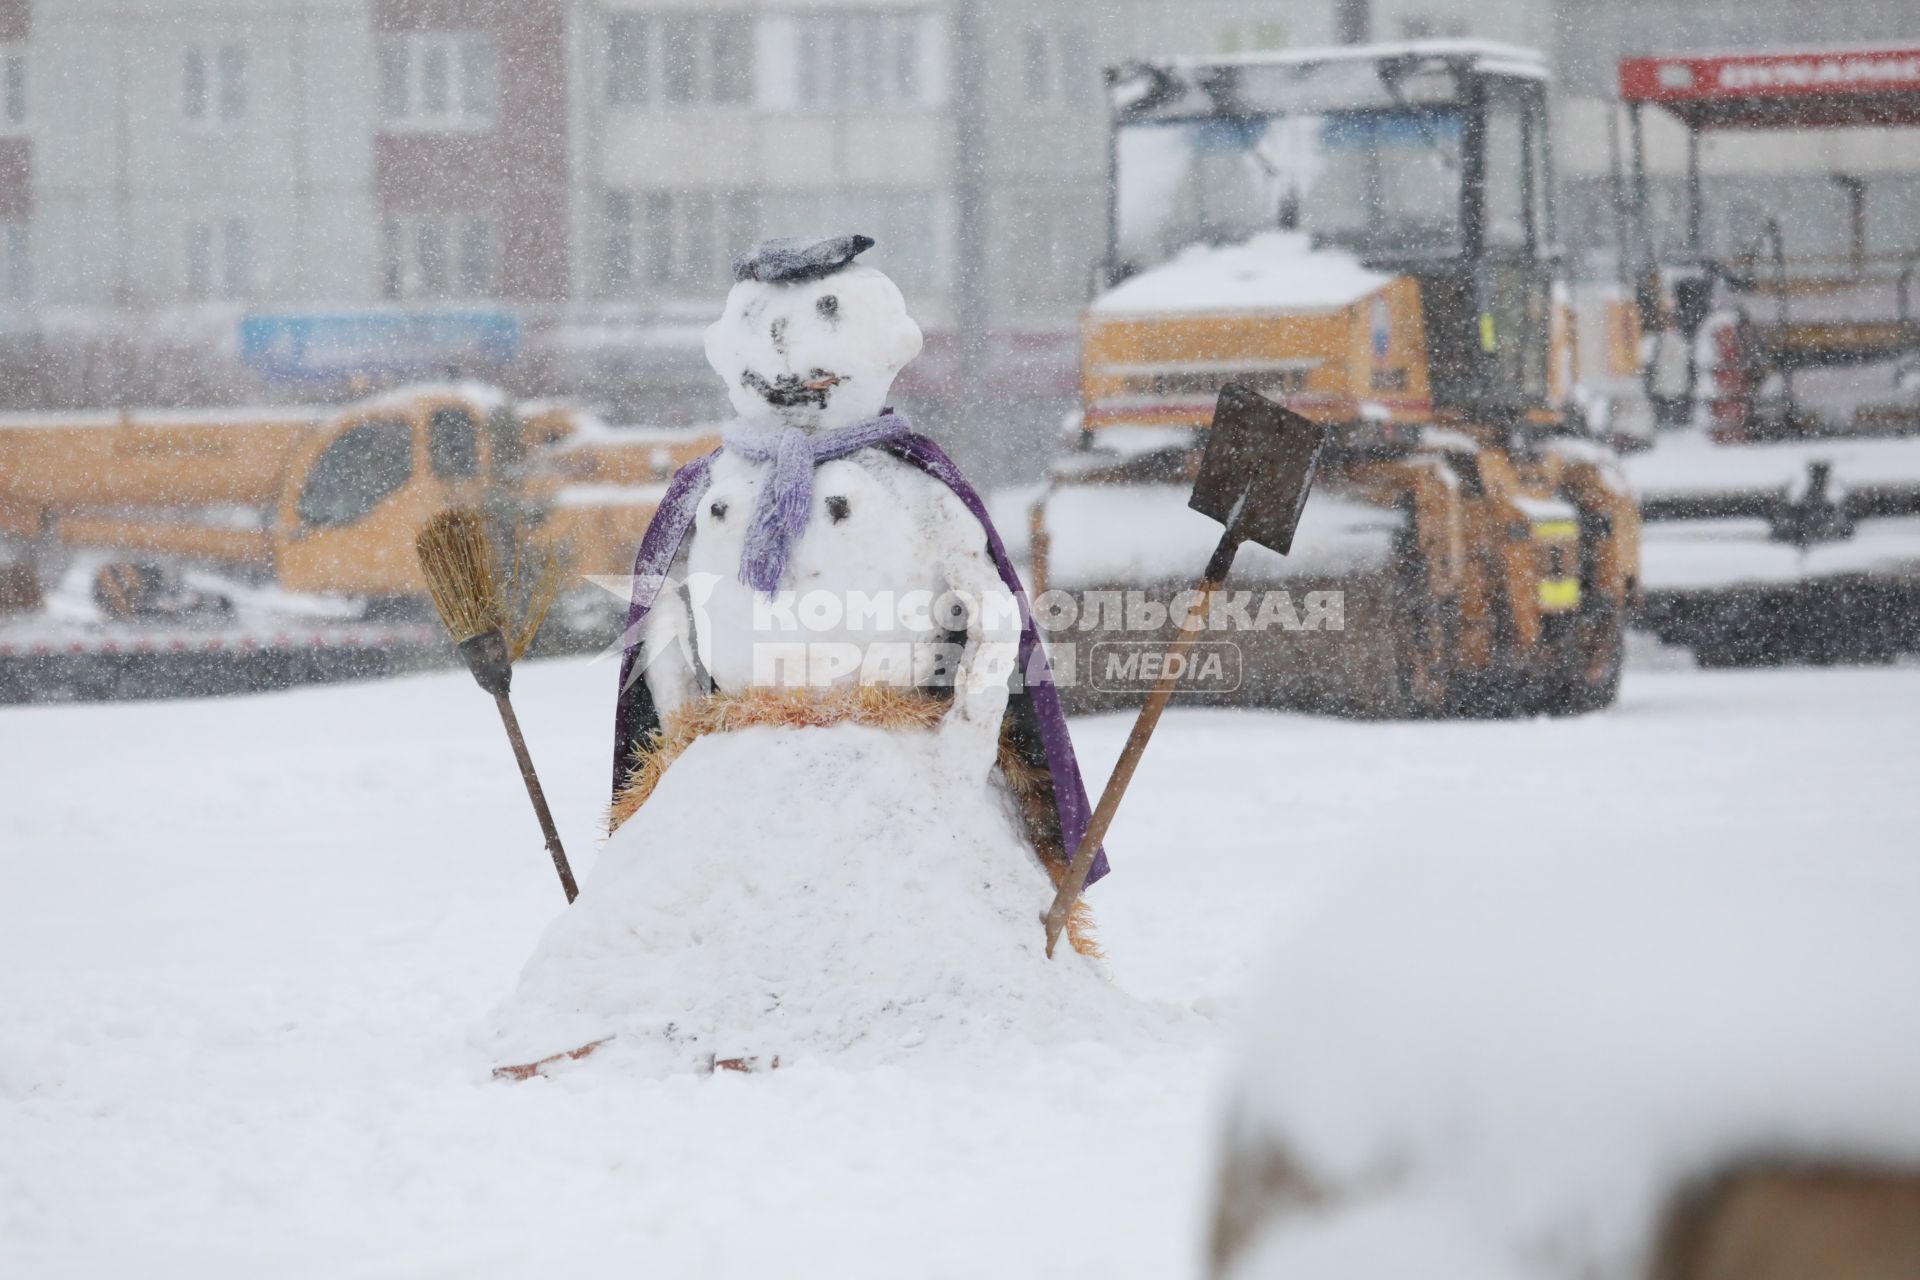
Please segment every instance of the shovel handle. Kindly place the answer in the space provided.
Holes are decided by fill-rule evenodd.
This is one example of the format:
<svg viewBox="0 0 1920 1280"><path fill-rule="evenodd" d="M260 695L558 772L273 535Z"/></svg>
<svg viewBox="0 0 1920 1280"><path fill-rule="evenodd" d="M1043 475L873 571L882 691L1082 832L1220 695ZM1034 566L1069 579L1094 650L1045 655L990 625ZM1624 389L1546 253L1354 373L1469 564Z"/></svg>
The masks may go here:
<svg viewBox="0 0 1920 1280"><path fill-rule="evenodd" d="M1222 538L1207 566L1206 576L1197 589L1200 599L1167 652L1168 662L1137 717L1118 760L1045 917L1047 957L1051 958L1074 905L1083 891L1090 869L1150 738L1185 668L1179 661L1195 643L1210 611L1211 599L1224 583L1239 541L1230 529Z"/></svg>
<svg viewBox="0 0 1920 1280"><path fill-rule="evenodd" d="M507 694L502 692L495 695L496 704L511 744L528 793L544 835L546 843L569 905L577 898L577 887L515 713Z"/></svg>

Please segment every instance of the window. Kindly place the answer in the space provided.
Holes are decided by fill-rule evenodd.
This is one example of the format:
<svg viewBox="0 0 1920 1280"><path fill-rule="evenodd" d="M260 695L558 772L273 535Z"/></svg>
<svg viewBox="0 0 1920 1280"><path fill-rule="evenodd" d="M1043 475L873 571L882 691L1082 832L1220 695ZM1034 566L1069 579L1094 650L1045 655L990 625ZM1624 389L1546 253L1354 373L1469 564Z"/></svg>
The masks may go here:
<svg viewBox="0 0 1920 1280"><path fill-rule="evenodd" d="M419 292L436 297L448 295L449 289L447 224L445 219L438 217L426 217L418 220L414 225L415 262L418 269Z"/></svg>
<svg viewBox="0 0 1920 1280"><path fill-rule="evenodd" d="M383 293L390 298L480 297L489 294L494 282L495 247L491 220L480 214L399 213L390 215L383 221Z"/></svg>
<svg viewBox="0 0 1920 1280"><path fill-rule="evenodd" d="M9 128L17 128L25 124L27 120L26 54L15 47L0 51L0 121Z"/></svg>
<svg viewBox="0 0 1920 1280"><path fill-rule="evenodd" d="M208 113L208 71L205 50L197 46L186 49L184 65L183 100L183 114L190 120L204 120Z"/></svg>
<svg viewBox="0 0 1920 1280"><path fill-rule="evenodd" d="M710 19L708 35L709 87L712 102L725 104L747 103L752 100L753 52L752 29L749 22L737 19Z"/></svg>
<svg viewBox="0 0 1920 1280"><path fill-rule="evenodd" d="M606 207L607 219L607 247L604 267L607 286L614 291L624 289L633 280L633 264L634 202L631 193L616 191L607 193Z"/></svg>
<svg viewBox="0 0 1920 1280"><path fill-rule="evenodd" d="M1531 244L1530 178L1528 171L1530 159L1529 122L1519 101L1503 94L1490 103L1485 126L1485 207L1483 239L1488 248L1525 249Z"/></svg>
<svg viewBox="0 0 1920 1280"><path fill-rule="evenodd" d="M1035 27L1024 32L1021 44L1021 82L1024 99L1030 103L1084 103L1091 100L1101 74L1086 32L1079 27L1059 32Z"/></svg>
<svg viewBox="0 0 1920 1280"><path fill-rule="evenodd" d="M1051 59L1047 34L1042 30L1036 28L1025 31L1023 41L1023 82L1026 100L1033 103L1045 102L1052 97Z"/></svg>
<svg viewBox="0 0 1920 1280"><path fill-rule="evenodd" d="M912 15L891 15L888 20L892 45L889 57L892 74L890 89L893 100L901 102L915 102L918 93L919 67L921 59L921 22Z"/></svg>
<svg viewBox="0 0 1920 1280"><path fill-rule="evenodd" d="M877 245L860 259L886 272L907 295L910 306L927 292L938 288L942 275L941 259L945 244L943 219L933 193L923 188L839 187L832 190L792 191L765 194L762 201L762 223L766 234L796 234L841 227L874 236Z"/></svg>
<svg viewBox="0 0 1920 1280"><path fill-rule="evenodd" d="M32 290L30 242L28 227L23 223L6 223L0 238L0 245L4 246L3 278L0 278L0 293L11 300L23 300L30 297Z"/></svg>
<svg viewBox="0 0 1920 1280"><path fill-rule="evenodd" d="M436 31L387 36L381 46L379 83L382 114L388 124L412 128L457 129L485 127L493 120L497 95L496 54L493 38L481 33Z"/></svg>
<svg viewBox="0 0 1920 1280"><path fill-rule="evenodd" d="M182 91L182 114L189 121L201 124L237 121L245 116L247 101L246 71L248 51L242 43L226 43L218 46L192 45L183 54Z"/></svg>
<svg viewBox="0 0 1920 1280"><path fill-rule="evenodd" d="M188 296L197 299L224 298L232 299L245 298L251 289L251 250L249 230L244 218L202 218L188 223L186 246L186 284Z"/></svg>
<svg viewBox="0 0 1920 1280"><path fill-rule="evenodd" d="M483 218L466 218L460 226L459 253L455 275L456 292L464 296L479 296L488 293L491 284L493 255L491 223Z"/></svg>
<svg viewBox="0 0 1920 1280"><path fill-rule="evenodd" d="M328 445L315 461L302 488L296 511L303 525L326 527L350 524L372 512L385 499L403 488L411 478L413 466L411 430L403 420L379 420L352 425Z"/></svg>
<svg viewBox="0 0 1920 1280"><path fill-rule="evenodd" d="M609 16L607 22L605 83L607 103L612 106L636 106L646 103L648 96L647 59L649 42L646 18L642 14L622 13Z"/></svg>
<svg viewBox="0 0 1920 1280"><path fill-rule="evenodd" d="M652 15L625 13L608 16L605 91L609 106L639 106L655 100L674 106L746 104L753 99L754 20L740 13L712 14L689 9Z"/></svg>
<svg viewBox="0 0 1920 1280"><path fill-rule="evenodd" d="M922 14L851 10L800 12L794 16L798 39L798 91L800 104L811 107L912 104L921 102L921 68L929 19Z"/></svg>
<svg viewBox="0 0 1920 1280"><path fill-rule="evenodd" d="M1285 224L1363 256L1456 253L1461 245L1463 123L1459 112L1449 109L1348 110L1249 119L1225 131L1209 120L1125 124L1116 136L1117 249L1121 267L1138 271L1161 263L1191 244L1228 244Z"/></svg>
<svg viewBox="0 0 1920 1280"><path fill-rule="evenodd" d="M1093 50L1093 43L1086 31L1079 28L1069 28L1058 36L1059 54L1057 88L1064 100L1078 105L1096 101L1103 81L1103 66Z"/></svg>
<svg viewBox="0 0 1920 1280"><path fill-rule="evenodd" d="M524 458L526 444L519 416L509 404L502 403L488 415L485 425L487 438L493 464L498 470L518 465Z"/></svg>
<svg viewBox="0 0 1920 1280"><path fill-rule="evenodd" d="M700 33L707 24L693 14L680 14L666 17L663 22L662 41L662 83L664 99L673 104L689 104L700 100Z"/></svg>
<svg viewBox="0 0 1920 1280"><path fill-rule="evenodd" d="M454 479L474 477L479 471L479 452L478 431L472 416L465 408L443 407L433 411L429 421L428 450L431 469L436 476Z"/></svg>
<svg viewBox="0 0 1920 1280"><path fill-rule="evenodd" d="M760 205L757 193L723 191L651 192L640 195L613 192L609 198L609 264L623 256L629 273L637 266L650 287L670 294L710 295L724 292L731 280L731 256L757 239L760 231ZM610 271L610 285L624 284Z"/></svg>
<svg viewBox="0 0 1920 1280"><path fill-rule="evenodd" d="M390 39L382 44L380 52L380 101L382 119L399 120L407 114L409 104L411 67L408 47L402 39Z"/></svg>
<svg viewBox="0 0 1920 1280"><path fill-rule="evenodd" d="M225 44L220 47L216 58L219 119L234 120L243 116L246 105L246 86L245 82L246 50L242 44Z"/></svg>

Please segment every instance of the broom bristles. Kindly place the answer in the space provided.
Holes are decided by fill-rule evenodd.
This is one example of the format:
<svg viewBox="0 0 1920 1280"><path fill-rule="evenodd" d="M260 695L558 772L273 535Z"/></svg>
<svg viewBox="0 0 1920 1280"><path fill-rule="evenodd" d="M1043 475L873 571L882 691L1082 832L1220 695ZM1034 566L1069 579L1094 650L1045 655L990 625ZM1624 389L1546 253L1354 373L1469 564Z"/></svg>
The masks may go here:
<svg viewBox="0 0 1920 1280"><path fill-rule="evenodd" d="M498 572L484 517L472 508L456 507L440 511L429 520L416 537L416 551L435 607L456 644L491 631L504 631L507 621Z"/></svg>

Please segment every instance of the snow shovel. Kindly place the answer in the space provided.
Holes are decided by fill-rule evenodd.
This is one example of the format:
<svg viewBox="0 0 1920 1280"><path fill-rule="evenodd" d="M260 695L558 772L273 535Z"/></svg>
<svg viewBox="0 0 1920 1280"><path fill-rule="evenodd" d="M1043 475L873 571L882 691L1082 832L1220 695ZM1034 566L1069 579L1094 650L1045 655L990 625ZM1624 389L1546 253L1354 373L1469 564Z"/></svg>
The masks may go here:
<svg viewBox="0 0 1920 1280"><path fill-rule="evenodd" d="M1137 718L1046 917L1046 956L1051 957L1123 796L1158 721L1185 668L1185 658L1209 617L1212 597L1223 585L1241 542L1254 541L1284 556L1290 549L1324 443L1325 428L1269 400L1242 383L1228 383L1221 392L1189 506L1223 525L1225 529L1202 574L1196 607L1179 624L1181 632L1166 654L1161 674Z"/></svg>

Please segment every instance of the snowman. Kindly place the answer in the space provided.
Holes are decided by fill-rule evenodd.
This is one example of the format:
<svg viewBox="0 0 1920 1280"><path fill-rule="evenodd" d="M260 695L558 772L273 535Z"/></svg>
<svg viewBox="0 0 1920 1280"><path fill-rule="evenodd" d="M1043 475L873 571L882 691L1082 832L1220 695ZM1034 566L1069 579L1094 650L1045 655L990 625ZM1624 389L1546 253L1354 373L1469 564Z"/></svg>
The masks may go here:
<svg viewBox="0 0 1920 1280"><path fill-rule="evenodd" d="M1051 1063L1063 1042L1163 1043L1155 1016L1106 980L1082 919L1069 924L1073 953L1049 958L1040 916L1086 829L1089 808L1049 668L1018 579L976 493L939 447L886 405L893 380L922 344L895 284L856 260L868 237L767 242L739 258L724 313L707 333L706 350L737 411L718 450L676 472L638 552L617 704L613 827L575 901L547 928L513 991L480 1032L497 1077L525 1080L593 1057L594 1067L662 1076L685 1071L758 1071L826 1057L852 1065L1038 1052Z"/></svg>
<svg viewBox="0 0 1920 1280"><path fill-rule="evenodd" d="M739 257L723 314L705 333L705 355L725 383L737 419L724 428L722 448L676 473L638 553L617 707L614 779L616 822L634 807L632 784L665 730L712 706L774 693L832 703L835 693L893 691L923 699L945 773L957 784L988 784L1020 793L1034 850L1051 872L1070 856L1087 824L1088 804L1047 661L1016 575L979 497L943 451L887 405L894 379L922 347L922 336L893 281L855 259L875 242L862 234L767 241ZM1090 880L1105 873L1103 853Z"/></svg>

